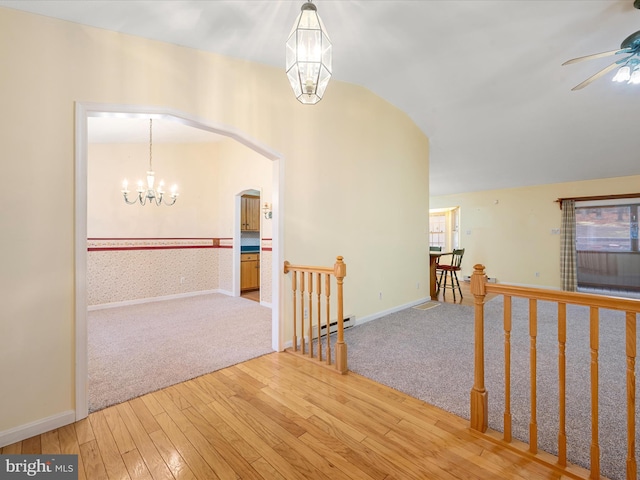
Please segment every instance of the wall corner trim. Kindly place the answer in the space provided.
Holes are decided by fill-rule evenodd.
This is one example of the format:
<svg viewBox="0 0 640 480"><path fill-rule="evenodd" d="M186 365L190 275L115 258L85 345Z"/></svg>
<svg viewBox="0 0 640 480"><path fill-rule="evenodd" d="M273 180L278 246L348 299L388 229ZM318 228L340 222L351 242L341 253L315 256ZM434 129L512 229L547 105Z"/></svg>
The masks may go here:
<svg viewBox="0 0 640 480"><path fill-rule="evenodd" d="M69 410L64 412L16 427L0 432L0 447L12 444L26 439L52 430L72 423L76 421L76 414L74 410Z"/></svg>

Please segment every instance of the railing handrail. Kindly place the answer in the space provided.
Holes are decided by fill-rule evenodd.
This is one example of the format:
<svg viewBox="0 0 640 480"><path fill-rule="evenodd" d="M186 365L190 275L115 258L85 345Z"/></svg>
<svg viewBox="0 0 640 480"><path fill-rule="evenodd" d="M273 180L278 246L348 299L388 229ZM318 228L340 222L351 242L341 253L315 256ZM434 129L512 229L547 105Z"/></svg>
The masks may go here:
<svg viewBox="0 0 640 480"><path fill-rule="evenodd" d="M321 293L320 276L325 275L326 282L324 295L326 299L326 327L327 331L326 354L326 362L331 365L331 344L328 337L330 330L329 288L331 275L335 278L337 294L336 304L337 310L337 337L335 347L335 369L342 374L347 373L347 347L344 341L343 285L346 274L346 266L342 256L338 256L333 267L294 265L287 261L284 262L284 274L292 272L293 302L293 327L292 350L296 353L298 340L297 329L296 308L297 274L300 273L300 306L302 313L304 310L304 292L309 294L308 334L309 342L309 357L314 358L312 339L313 316L312 311L313 276L317 274L317 320L318 340L317 360L322 362L322 353L320 348L321 340L320 297ZM301 346L302 354L305 354L304 341L304 313L301 316ZM308 277L309 290L305 290L305 276Z"/></svg>
<svg viewBox="0 0 640 480"><path fill-rule="evenodd" d="M335 268L329 267L314 266L294 265L290 264L290 262L286 261L284 263L284 273L286 274L292 271L307 272L314 273L318 273L335 274Z"/></svg>
<svg viewBox="0 0 640 480"><path fill-rule="evenodd" d="M628 311L640 313L640 300L615 297L578 292L573 292L503 284L499 284L485 283L484 293L492 293L539 300L608 309L622 311Z"/></svg>
<svg viewBox="0 0 640 480"><path fill-rule="evenodd" d="M589 306L589 324L591 421L590 478L600 479L599 413L599 309L607 309L625 312L625 334L627 409L627 447L626 474L627 480L637 479L637 467L635 437L636 384L635 379L637 351L636 340L637 334L636 317L640 310L640 300L520 286L487 283L484 265L474 265L474 271L471 277L471 291L474 297L474 384L471 391L470 428L484 433L488 427L488 393L485 387L484 338L484 306L487 293L502 294L504 299L505 399L504 424L504 442L511 443L511 340L512 318L511 313L512 297L529 299L530 381L530 396L529 453L537 455L538 432L537 417L537 342L538 330L537 301L548 301L557 303L558 315L557 319L559 411L558 450L558 465L565 468L567 464L566 425L566 355L567 333L567 305Z"/></svg>

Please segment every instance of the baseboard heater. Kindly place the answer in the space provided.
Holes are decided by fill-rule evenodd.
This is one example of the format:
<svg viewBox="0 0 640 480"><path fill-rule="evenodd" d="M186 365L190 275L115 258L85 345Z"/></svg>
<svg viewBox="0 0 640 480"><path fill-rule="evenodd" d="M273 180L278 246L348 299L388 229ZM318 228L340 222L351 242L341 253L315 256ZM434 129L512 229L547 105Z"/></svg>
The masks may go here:
<svg viewBox="0 0 640 480"><path fill-rule="evenodd" d="M487 280L488 283L497 283L497 282L496 278L488 277ZM468 282L470 282L472 276L466 275L463 277L463 281Z"/></svg>
<svg viewBox="0 0 640 480"><path fill-rule="evenodd" d="M343 320L343 329L349 328L355 325L355 316L349 316ZM336 321L329 323L329 334L333 334L333 333L337 332L338 327L338 323L336 319ZM320 333L321 337L327 336L327 328L326 324L321 326ZM317 338L317 330L315 330L314 338Z"/></svg>

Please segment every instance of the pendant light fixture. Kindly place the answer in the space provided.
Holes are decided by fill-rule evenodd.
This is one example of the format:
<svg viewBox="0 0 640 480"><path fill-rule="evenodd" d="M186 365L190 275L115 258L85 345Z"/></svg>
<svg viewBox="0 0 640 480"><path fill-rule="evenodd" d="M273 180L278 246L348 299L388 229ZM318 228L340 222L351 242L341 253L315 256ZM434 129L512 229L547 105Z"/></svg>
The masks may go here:
<svg viewBox="0 0 640 480"><path fill-rule="evenodd" d="M290 83L296 97L303 104L315 104L322 99L332 73L332 46L324 25L317 12L316 6L310 1L303 4L286 43L286 72Z"/></svg>
<svg viewBox="0 0 640 480"><path fill-rule="evenodd" d="M146 189L142 180L137 181L137 197L130 201L128 197L129 192L127 179L124 179L122 186L122 192L126 203L132 205L136 203L140 203L140 205L146 205L147 201L150 203L154 203L158 206L163 203L168 206L174 205L178 197L177 186L174 184L171 188L170 196L171 200L169 202L164 196L164 180L160 181L157 188L154 188L155 176L152 165L152 119L150 119L149 136L149 169L146 173L147 184Z"/></svg>

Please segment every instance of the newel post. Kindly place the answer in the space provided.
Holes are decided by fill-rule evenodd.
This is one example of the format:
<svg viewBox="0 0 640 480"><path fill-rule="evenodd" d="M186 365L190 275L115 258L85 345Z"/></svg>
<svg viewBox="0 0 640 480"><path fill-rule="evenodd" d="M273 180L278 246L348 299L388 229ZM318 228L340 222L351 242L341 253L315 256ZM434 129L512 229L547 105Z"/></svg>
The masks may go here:
<svg viewBox="0 0 640 480"><path fill-rule="evenodd" d="M475 313L474 374L474 383L470 397L470 418L471 428L484 433L488 427L488 393L485 388L484 361L484 301L486 293L485 289L485 285L487 278L484 272L485 268L483 265L477 264L471 277L471 291L474 297Z"/></svg>
<svg viewBox="0 0 640 480"><path fill-rule="evenodd" d="M344 327L343 323L344 319L343 308L343 281L346 274L346 265L343 261L343 256L338 256L335 264L334 265L334 273L337 283L337 319L338 325L336 347L336 369L343 374L347 372L347 346L344 342Z"/></svg>

